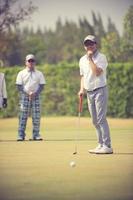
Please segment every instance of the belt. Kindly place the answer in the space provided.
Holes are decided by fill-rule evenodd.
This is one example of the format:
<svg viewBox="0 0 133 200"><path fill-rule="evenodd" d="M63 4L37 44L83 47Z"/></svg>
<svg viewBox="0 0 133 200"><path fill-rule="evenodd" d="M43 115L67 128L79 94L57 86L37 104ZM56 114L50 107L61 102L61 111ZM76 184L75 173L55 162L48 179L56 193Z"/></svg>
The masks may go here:
<svg viewBox="0 0 133 200"><path fill-rule="evenodd" d="M106 86L106 85L102 87L100 87L90 91L88 89L87 92L94 92L102 88L105 88Z"/></svg>

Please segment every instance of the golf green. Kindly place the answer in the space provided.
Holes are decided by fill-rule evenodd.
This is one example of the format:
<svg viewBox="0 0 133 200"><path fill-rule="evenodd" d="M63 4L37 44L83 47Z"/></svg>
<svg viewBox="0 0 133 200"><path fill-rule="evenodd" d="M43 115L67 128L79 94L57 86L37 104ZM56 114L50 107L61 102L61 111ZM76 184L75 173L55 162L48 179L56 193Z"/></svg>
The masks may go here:
<svg viewBox="0 0 133 200"><path fill-rule="evenodd" d="M79 126L77 117L47 117L41 119L41 132L44 139L43 141L28 141L32 136L32 124L31 119L29 119L26 132L27 134L26 141L22 142L16 142L18 121L16 118L12 119L0 119L0 199L3 200L133 200L133 192L132 188L133 182L133 119L108 119L110 127L114 154L108 155L94 155L88 153L88 149L95 147L97 143L95 131L89 118L81 117L80 124L80 128ZM77 154L73 155L75 148L75 143L77 146ZM70 166L71 161L76 163L75 167Z"/></svg>

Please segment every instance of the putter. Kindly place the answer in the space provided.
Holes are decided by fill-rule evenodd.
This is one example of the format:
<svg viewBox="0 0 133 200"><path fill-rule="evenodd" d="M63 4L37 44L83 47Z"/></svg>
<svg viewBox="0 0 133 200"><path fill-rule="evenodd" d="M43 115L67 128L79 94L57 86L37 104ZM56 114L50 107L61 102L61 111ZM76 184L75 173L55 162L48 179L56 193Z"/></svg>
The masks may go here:
<svg viewBox="0 0 133 200"><path fill-rule="evenodd" d="M84 95L80 95L79 98L78 112L78 130L79 130L75 136L75 151L73 153L74 155L77 154L77 143L78 137L78 133L80 130L80 119L82 110L83 96Z"/></svg>

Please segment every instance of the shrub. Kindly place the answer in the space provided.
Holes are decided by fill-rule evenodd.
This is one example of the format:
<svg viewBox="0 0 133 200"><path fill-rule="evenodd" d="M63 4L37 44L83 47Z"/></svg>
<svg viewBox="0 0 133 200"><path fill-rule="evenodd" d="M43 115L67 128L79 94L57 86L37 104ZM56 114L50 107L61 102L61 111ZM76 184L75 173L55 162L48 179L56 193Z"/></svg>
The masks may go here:
<svg viewBox="0 0 133 200"><path fill-rule="evenodd" d="M78 96L77 94L79 90L80 84L80 80L78 63L66 64L68 63L61 63L57 65L46 65L36 67L40 70L45 74L46 82L45 90L43 91L41 96L42 108L42 115L73 115L73 116L78 114ZM109 93L108 112L108 116L113 117L117 117L126 118L133 117L133 67L132 63L110 63L107 72ZM18 108L19 96L17 90L15 86L15 82L18 72L23 69L19 67L14 67L12 68L5 68L1 70L5 73L7 87L8 97L8 105L7 109L3 109L0 114L1 117L16 117L18 114ZM84 97L83 110L83 115L89 115L87 105L87 101Z"/></svg>

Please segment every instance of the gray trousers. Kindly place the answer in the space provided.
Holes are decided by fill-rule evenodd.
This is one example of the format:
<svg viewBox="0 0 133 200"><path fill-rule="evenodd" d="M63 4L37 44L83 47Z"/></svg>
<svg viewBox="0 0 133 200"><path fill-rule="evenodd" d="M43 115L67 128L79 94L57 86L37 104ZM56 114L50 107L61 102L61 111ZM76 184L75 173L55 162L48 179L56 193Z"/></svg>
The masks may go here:
<svg viewBox="0 0 133 200"><path fill-rule="evenodd" d="M98 139L98 143L102 145L104 144L105 145L109 147L111 147L111 143L110 134L108 123L106 119L107 106L108 96L108 90L106 86L105 87L99 88L93 91L87 91L87 94L88 106L92 120L93 123L96 129L96 131Z"/></svg>

